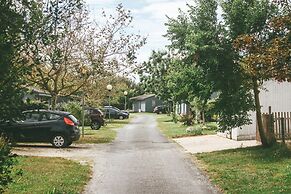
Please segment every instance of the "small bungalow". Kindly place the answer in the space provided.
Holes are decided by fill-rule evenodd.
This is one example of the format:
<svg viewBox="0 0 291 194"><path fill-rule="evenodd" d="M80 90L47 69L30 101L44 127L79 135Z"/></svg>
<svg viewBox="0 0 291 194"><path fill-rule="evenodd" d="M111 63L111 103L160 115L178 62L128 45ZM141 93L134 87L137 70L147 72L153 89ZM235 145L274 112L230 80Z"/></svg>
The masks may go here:
<svg viewBox="0 0 291 194"><path fill-rule="evenodd" d="M23 98L23 101L32 100L32 99L41 101L42 102L47 102L49 104L51 99L51 95L48 93L39 89L32 87L28 87L26 92Z"/></svg>
<svg viewBox="0 0 291 194"><path fill-rule="evenodd" d="M132 105L132 110L135 112L153 112L154 107L158 106L163 104L161 100L157 98L155 94L146 94L142 95L130 98L133 102Z"/></svg>

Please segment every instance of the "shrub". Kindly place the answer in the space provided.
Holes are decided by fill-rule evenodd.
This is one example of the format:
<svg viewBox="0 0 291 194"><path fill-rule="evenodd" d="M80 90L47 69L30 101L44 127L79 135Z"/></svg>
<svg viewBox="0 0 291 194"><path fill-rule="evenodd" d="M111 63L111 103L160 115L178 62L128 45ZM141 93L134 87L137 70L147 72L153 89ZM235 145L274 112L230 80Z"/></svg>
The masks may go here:
<svg viewBox="0 0 291 194"><path fill-rule="evenodd" d="M12 177L11 175L13 166L16 161L14 157L12 157L11 152L11 148L6 140L6 139L1 136L0 137L0 177L0 193L3 193L5 188L6 188L9 183L12 182Z"/></svg>
<svg viewBox="0 0 291 194"><path fill-rule="evenodd" d="M82 107L80 103L78 102L72 102L74 101L62 104L62 109L65 111L69 112L77 118L80 122L81 125L82 123L81 124L82 118ZM91 121L89 115L86 114L86 110L85 113L85 125L90 125Z"/></svg>
<svg viewBox="0 0 291 194"><path fill-rule="evenodd" d="M190 126L192 127L188 127L186 130L187 134L194 135L203 135L203 133L202 129L197 126Z"/></svg>
<svg viewBox="0 0 291 194"><path fill-rule="evenodd" d="M191 115L181 115L179 121L183 123L183 125L187 125L188 126L193 125L193 116Z"/></svg>
<svg viewBox="0 0 291 194"><path fill-rule="evenodd" d="M214 123L207 123L204 129L205 130L210 130L217 131L218 129L218 128L217 124L213 122Z"/></svg>
<svg viewBox="0 0 291 194"><path fill-rule="evenodd" d="M29 110L40 109L48 109L48 104L44 103L46 102L42 102L39 100L34 100L28 99L25 104L24 107L25 110Z"/></svg>
<svg viewBox="0 0 291 194"><path fill-rule="evenodd" d="M176 113L172 112L172 121L175 123L177 123L178 119Z"/></svg>
<svg viewBox="0 0 291 194"><path fill-rule="evenodd" d="M203 133L201 129L197 129L187 132L192 135L203 135Z"/></svg>

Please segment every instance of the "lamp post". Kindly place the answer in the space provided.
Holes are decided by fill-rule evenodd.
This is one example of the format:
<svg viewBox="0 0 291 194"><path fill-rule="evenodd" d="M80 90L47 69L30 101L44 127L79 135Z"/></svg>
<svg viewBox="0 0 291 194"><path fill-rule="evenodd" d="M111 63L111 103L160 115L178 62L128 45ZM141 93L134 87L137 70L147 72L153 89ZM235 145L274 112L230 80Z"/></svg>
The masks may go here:
<svg viewBox="0 0 291 194"><path fill-rule="evenodd" d="M125 100L124 109L125 111L127 107L125 106L127 105L126 102L127 98L126 100L128 93L127 91L124 91Z"/></svg>
<svg viewBox="0 0 291 194"><path fill-rule="evenodd" d="M106 87L109 92L109 97L108 102L109 108L110 106L110 93L112 89L112 85L108 84ZM110 108L108 109L109 119L109 123L110 121Z"/></svg>
<svg viewBox="0 0 291 194"><path fill-rule="evenodd" d="M85 107L84 109L85 103L85 94L83 90L82 97L82 137L84 137L84 132L85 118Z"/></svg>

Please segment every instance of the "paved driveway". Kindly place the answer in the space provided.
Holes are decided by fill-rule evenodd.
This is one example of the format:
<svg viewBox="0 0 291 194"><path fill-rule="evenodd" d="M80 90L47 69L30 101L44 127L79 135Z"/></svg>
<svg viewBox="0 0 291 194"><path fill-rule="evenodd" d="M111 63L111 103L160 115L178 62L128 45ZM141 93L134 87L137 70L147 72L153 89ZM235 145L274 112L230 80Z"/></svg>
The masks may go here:
<svg viewBox="0 0 291 194"><path fill-rule="evenodd" d="M157 128L157 124L154 115L138 114L127 126L119 130L117 139L111 144L74 145L65 149L56 149L46 144L42 145L21 145L15 148L12 152L23 155L61 157L67 158L83 162L90 163L93 167L92 179L88 184L84 193L91 194L137 194L141 193L150 194L191 194L207 194L218 193L211 185L208 180L195 166L192 162L190 157L180 146L173 142L169 142L160 132Z"/></svg>
<svg viewBox="0 0 291 194"><path fill-rule="evenodd" d="M237 141L229 139L215 135L204 135L206 136L187 137L174 139L177 143L181 145L187 152L194 153L209 152L222 150L239 148L255 146L260 145L256 140L241 141Z"/></svg>
<svg viewBox="0 0 291 194"><path fill-rule="evenodd" d="M217 193L212 187L209 182L197 168L192 163L189 156L174 142L170 142L159 132L154 115L138 114L129 125L119 131L117 139L110 145L106 149L101 158L95 158L95 163L93 177L86 189L86 193L115 194L136 194L140 193L153 194L191 193L198 194L204 194Z"/></svg>

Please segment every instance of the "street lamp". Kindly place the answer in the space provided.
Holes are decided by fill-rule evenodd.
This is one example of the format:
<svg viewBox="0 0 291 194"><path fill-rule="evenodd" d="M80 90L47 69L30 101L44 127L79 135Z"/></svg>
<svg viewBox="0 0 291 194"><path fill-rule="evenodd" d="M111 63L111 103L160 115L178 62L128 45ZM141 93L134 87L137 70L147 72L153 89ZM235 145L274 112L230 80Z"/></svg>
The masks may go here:
<svg viewBox="0 0 291 194"><path fill-rule="evenodd" d="M127 90L126 92L125 90L124 93L125 99L124 110L126 110L126 98L128 94Z"/></svg>
<svg viewBox="0 0 291 194"><path fill-rule="evenodd" d="M110 93L113 87L111 86L113 85L108 84L106 87L109 92L109 97L108 95L109 99L108 102L109 106L108 110L109 118L109 123L110 121Z"/></svg>

